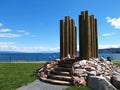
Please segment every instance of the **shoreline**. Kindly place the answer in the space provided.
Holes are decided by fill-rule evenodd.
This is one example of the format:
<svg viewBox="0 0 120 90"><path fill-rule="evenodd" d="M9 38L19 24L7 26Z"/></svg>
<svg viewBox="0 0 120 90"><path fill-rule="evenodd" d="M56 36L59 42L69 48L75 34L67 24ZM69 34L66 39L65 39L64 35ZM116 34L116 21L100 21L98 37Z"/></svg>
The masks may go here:
<svg viewBox="0 0 120 90"><path fill-rule="evenodd" d="M20 61L8 62L0 62L1 63L41 63L52 62L50 61L46 61L42 60L44 61ZM110 60L113 62L120 62L120 60Z"/></svg>
<svg viewBox="0 0 120 90"><path fill-rule="evenodd" d="M1 63L45 63L49 61L27 61L29 62L23 61L17 61L15 62L0 62Z"/></svg>

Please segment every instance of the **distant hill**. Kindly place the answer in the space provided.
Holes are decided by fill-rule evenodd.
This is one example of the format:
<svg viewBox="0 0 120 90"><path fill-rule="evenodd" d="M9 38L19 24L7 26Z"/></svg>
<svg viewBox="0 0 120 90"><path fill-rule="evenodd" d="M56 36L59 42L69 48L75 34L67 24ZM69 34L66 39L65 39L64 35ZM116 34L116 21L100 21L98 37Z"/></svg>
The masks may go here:
<svg viewBox="0 0 120 90"><path fill-rule="evenodd" d="M99 49L99 53L120 53L120 48L108 48L106 49ZM23 52L11 51L0 51L0 53L33 53L31 52ZM32 52L35 53L48 53L48 54L50 53L57 54L55 53L59 54L59 52ZM79 51L78 52L79 54Z"/></svg>
<svg viewBox="0 0 120 90"><path fill-rule="evenodd" d="M120 48L108 48L106 49L99 49L99 53L120 53Z"/></svg>
<svg viewBox="0 0 120 90"><path fill-rule="evenodd" d="M51 52L47 51L49 52L26 52L14 51L0 51L0 54L13 53L34 53L47 54L59 54L59 52L55 52L49 51Z"/></svg>
<svg viewBox="0 0 120 90"><path fill-rule="evenodd" d="M12 51L0 51L0 53L20 53L22 52Z"/></svg>

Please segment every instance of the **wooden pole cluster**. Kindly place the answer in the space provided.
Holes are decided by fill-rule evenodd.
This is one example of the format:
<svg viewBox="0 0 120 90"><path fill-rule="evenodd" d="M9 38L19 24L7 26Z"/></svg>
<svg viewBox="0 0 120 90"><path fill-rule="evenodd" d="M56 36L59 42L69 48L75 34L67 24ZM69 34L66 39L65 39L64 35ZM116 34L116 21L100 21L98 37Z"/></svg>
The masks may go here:
<svg viewBox="0 0 120 90"><path fill-rule="evenodd" d="M97 19L93 17L95 16L93 15L89 16L88 13L88 11L84 11L83 13L82 11L80 16L79 14L79 41L80 39L79 44L80 58L82 59L97 58L98 56L98 43L97 28Z"/></svg>
<svg viewBox="0 0 120 90"><path fill-rule="evenodd" d="M65 20L60 20L60 58L63 58L68 56L69 53L71 57L72 56L75 55L76 57L77 53L77 32L74 20L72 18L71 20L69 16L67 16L66 15Z"/></svg>

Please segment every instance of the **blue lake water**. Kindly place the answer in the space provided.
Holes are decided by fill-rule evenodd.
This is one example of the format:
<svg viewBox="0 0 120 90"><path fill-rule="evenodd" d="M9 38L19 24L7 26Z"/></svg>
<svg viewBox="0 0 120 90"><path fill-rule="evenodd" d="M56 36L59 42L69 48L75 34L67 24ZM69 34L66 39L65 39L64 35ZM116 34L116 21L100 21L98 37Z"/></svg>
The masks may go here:
<svg viewBox="0 0 120 90"><path fill-rule="evenodd" d="M0 62L7 62L22 61L51 61L57 59L55 58L59 58L59 53L0 53ZM100 56L98 57L105 57L103 58L112 57L112 59L116 60L120 60L120 54L109 54L103 53L98 55Z"/></svg>

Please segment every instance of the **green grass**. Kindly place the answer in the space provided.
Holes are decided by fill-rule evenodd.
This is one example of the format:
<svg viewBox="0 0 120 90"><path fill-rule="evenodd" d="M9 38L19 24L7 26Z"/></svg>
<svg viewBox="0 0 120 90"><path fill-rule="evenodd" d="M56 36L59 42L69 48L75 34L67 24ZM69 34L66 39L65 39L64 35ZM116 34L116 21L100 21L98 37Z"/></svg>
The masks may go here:
<svg viewBox="0 0 120 90"><path fill-rule="evenodd" d="M118 66L120 66L120 60L112 60L112 62ZM120 90L119 88L118 90Z"/></svg>
<svg viewBox="0 0 120 90"><path fill-rule="evenodd" d="M15 89L28 84L29 83L30 83L37 79L37 77L33 75L36 70L36 69L40 68L43 64L44 63L0 63L0 90L15 90ZM81 87L75 86L71 86L65 89L63 90L91 90L87 87ZM115 60L111 62L113 62L113 63L118 65L119 67L120 65L120 60Z"/></svg>
<svg viewBox="0 0 120 90"><path fill-rule="evenodd" d="M62 90L92 90L90 88L83 86L78 86L80 87L76 86L71 86L65 89Z"/></svg>
<svg viewBox="0 0 120 90"><path fill-rule="evenodd" d="M39 63L0 63L0 90L15 90L15 89L28 84L28 83L32 82L36 79L38 78L34 75L33 75L36 70L37 69L43 65L41 62L41 64Z"/></svg>
<svg viewBox="0 0 120 90"><path fill-rule="evenodd" d="M112 60L113 63L119 66L120 66L120 60Z"/></svg>

